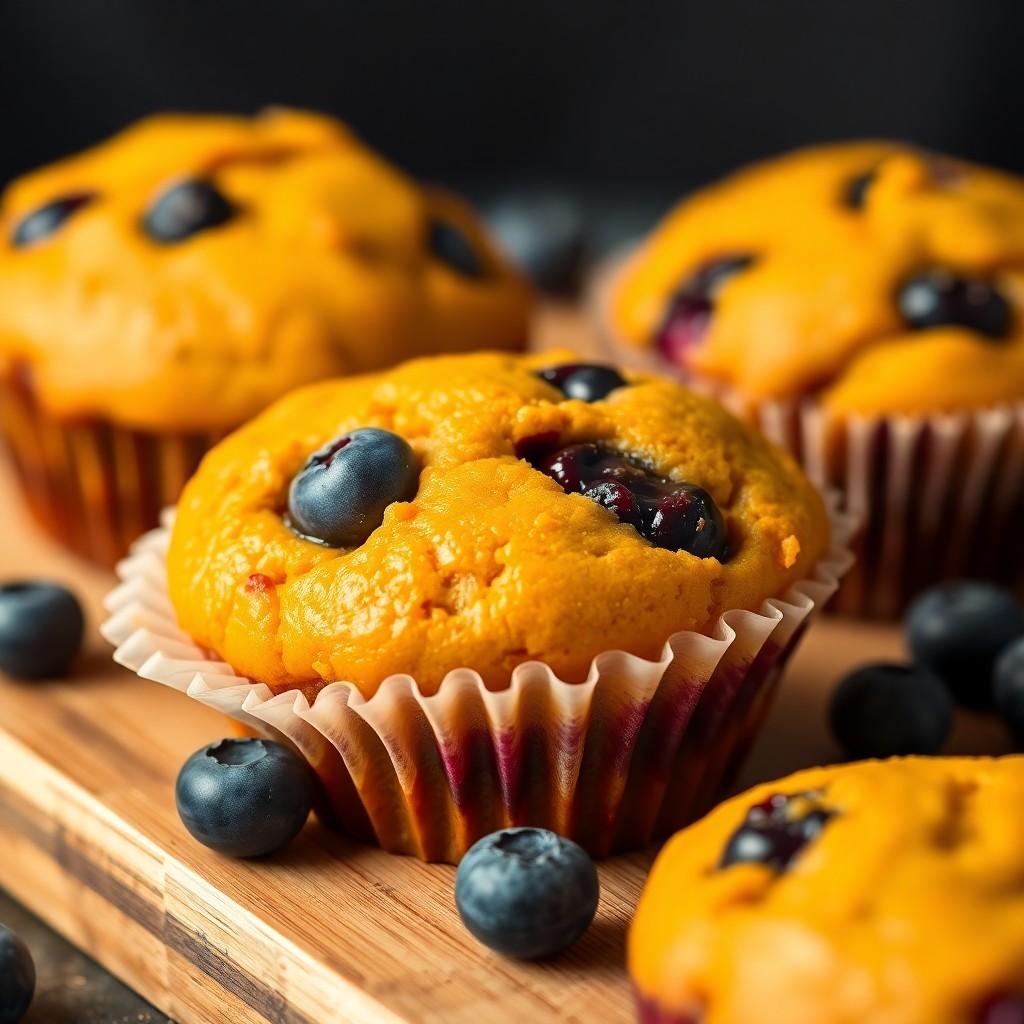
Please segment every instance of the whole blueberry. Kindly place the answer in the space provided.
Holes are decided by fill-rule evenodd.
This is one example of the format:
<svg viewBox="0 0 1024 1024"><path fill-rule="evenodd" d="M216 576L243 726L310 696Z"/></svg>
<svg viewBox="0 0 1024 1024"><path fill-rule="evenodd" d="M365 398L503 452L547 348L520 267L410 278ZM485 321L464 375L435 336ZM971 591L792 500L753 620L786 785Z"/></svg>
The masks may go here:
<svg viewBox="0 0 1024 1024"><path fill-rule="evenodd" d="M932 269L917 274L903 284L897 298L899 309L909 326L915 329L924 329L939 326L963 326L974 330L988 338L997 339L1005 337L1008 332L1012 315L1010 304L993 283L981 278L964 278L944 269Z"/></svg>
<svg viewBox="0 0 1024 1024"><path fill-rule="evenodd" d="M829 711L830 725L835 738L850 758L882 758L914 754L935 754L942 748L951 730L953 708L949 693L938 679L919 667L890 664L867 665L847 675L833 691Z"/></svg>
<svg viewBox="0 0 1024 1024"><path fill-rule="evenodd" d="M437 260L461 276L471 278L481 278L485 276L485 266L475 246L463 230L451 222L443 220L432 220L428 227L428 247L432 256Z"/></svg>
<svg viewBox="0 0 1024 1024"><path fill-rule="evenodd" d="M92 202L96 197L96 193L84 191L69 194L51 201L25 215L17 224L11 237L11 244L15 247L25 247L41 241L55 233L75 212Z"/></svg>
<svg viewBox="0 0 1024 1024"><path fill-rule="evenodd" d="M602 400L613 391L626 386L628 383L615 368L606 365L577 363L557 366L543 369L538 374L543 380L562 391L567 398L589 403Z"/></svg>
<svg viewBox="0 0 1024 1024"><path fill-rule="evenodd" d="M522 959L533 959L556 954L580 938L588 928L597 910L600 885L593 862L580 846L547 830L534 828L509 828L484 837L471 847L459 865L456 878L456 903L464 925L480 942L505 955Z"/></svg>
<svg viewBox="0 0 1024 1024"><path fill-rule="evenodd" d="M914 660L945 681L958 702L969 708L984 710L992 706L992 677L996 659L1013 640L1024 635L1024 611L1010 591L990 583L966 580L938 585L922 593L909 608L906 621L907 638Z"/></svg>
<svg viewBox="0 0 1024 1024"><path fill-rule="evenodd" d="M290 485L288 501L289 518L294 528L305 537L333 547L357 547L382 523L385 510L392 503L411 499L416 493L419 475L418 461L409 444L396 434L377 428L361 428L338 438L314 453Z"/></svg>
<svg viewBox="0 0 1024 1024"><path fill-rule="evenodd" d="M230 220L236 213L235 207L209 180L202 178L191 178L175 183L159 195L144 215L142 225L149 238L161 243L175 243L183 241L203 230L219 226Z"/></svg>
<svg viewBox="0 0 1024 1024"><path fill-rule="evenodd" d="M314 776L308 764L288 747L280 743L264 739L226 739L197 750L185 763L177 778L175 795L179 816L191 835L201 843L223 854L236 857L253 857L275 852L292 840L302 828L311 810L315 787Z"/></svg>
<svg viewBox="0 0 1024 1024"><path fill-rule="evenodd" d="M0 924L0 1024L18 1024L26 1013L34 995L36 976L33 960L26 946L14 933Z"/></svg>
<svg viewBox="0 0 1024 1024"><path fill-rule="evenodd" d="M19 581L0 585L0 670L13 677L25 679L53 677L65 674L82 646L85 621L80 602L69 590L57 584L43 581Z"/></svg>
<svg viewBox="0 0 1024 1024"><path fill-rule="evenodd" d="M1024 638L1020 638L1009 645L999 656L995 665L993 680L993 693L995 709L1004 722L1019 748L1024 749Z"/></svg>

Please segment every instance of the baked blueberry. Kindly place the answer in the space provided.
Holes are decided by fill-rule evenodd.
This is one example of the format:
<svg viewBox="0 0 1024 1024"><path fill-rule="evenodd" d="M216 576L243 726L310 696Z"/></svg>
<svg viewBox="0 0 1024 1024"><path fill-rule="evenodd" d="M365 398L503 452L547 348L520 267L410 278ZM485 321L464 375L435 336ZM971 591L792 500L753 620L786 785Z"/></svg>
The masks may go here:
<svg viewBox="0 0 1024 1024"><path fill-rule="evenodd" d="M183 241L204 230L222 225L236 215L236 208L217 188L211 181L203 178L190 178L173 184L157 197L143 217L143 227L148 236L155 241L162 243L175 243Z"/></svg>
<svg viewBox="0 0 1024 1024"><path fill-rule="evenodd" d="M11 244L15 247L23 247L39 242L55 233L70 216L96 199L96 193L83 191L69 194L51 201L27 214L17 224L11 237Z"/></svg>
<svg viewBox="0 0 1024 1024"><path fill-rule="evenodd" d="M175 793L178 813L190 834L202 844L226 855L237 857L252 857L272 853L282 848L299 833L307 819L312 805L315 785L312 770L300 757L284 744L264 739L226 739L197 750L185 763L178 775Z"/></svg>
<svg viewBox="0 0 1024 1024"><path fill-rule="evenodd" d="M450 222L442 220L432 220L428 228L428 246L433 257L462 276L472 278L482 278L485 274L485 268L474 245L462 230Z"/></svg>
<svg viewBox="0 0 1024 1024"><path fill-rule="evenodd" d="M599 900L599 880L592 860L579 845L548 830L533 828L510 828L488 835L473 845L460 863L456 877L456 904L464 925L480 942L505 955L525 960L555 955L582 937L593 919Z"/></svg>
<svg viewBox="0 0 1024 1024"><path fill-rule="evenodd" d="M940 681L926 670L919 667L894 664L875 664L863 667L847 675L833 691L829 711L831 729L838 743L850 758L880 758L916 754L928 755L937 753L945 743L951 730L953 706L949 693Z"/></svg>
<svg viewBox="0 0 1024 1024"><path fill-rule="evenodd" d="M844 193L844 204L854 210L861 210L865 205L868 193L876 178L876 171L866 171L849 180Z"/></svg>
<svg viewBox="0 0 1024 1024"><path fill-rule="evenodd" d="M999 656L995 664L993 683L994 706L1020 749L1024 749L1024 638L1020 638L1009 645Z"/></svg>
<svg viewBox="0 0 1024 1024"><path fill-rule="evenodd" d="M692 484L672 481L654 474L638 461L596 443L583 443L564 447L549 454L531 452L531 464L557 481L567 493L580 493L613 512L622 522L632 526L653 545L671 550L683 550L702 558L712 557L724 562L729 556L728 532L720 510L706 490Z"/></svg>
<svg viewBox="0 0 1024 1024"><path fill-rule="evenodd" d="M978 1024L1024 1024L1024 996L1009 994L1000 994L991 997L982 1004L975 1018Z"/></svg>
<svg viewBox="0 0 1024 1024"><path fill-rule="evenodd" d="M0 1024L19 1024L29 1007L35 991L36 973L32 958L26 946L14 933L0 924Z"/></svg>
<svg viewBox="0 0 1024 1024"><path fill-rule="evenodd" d="M85 622L80 603L70 591L58 584L40 581L20 581L0 585L0 670L16 678L42 678L64 675L82 646Z"/></svg>
<svg viewBox="0 0 1024 1024"><path fill-rule="evenodd" d="M730 838L719 862L719 868L723 869L738 863L756 863L765 865L777 872L785 871L806 845L818 837L835 812L820 804L820 795L815 793L799 793L794 795L774 794L748 811L743 822Z"/></svg>
<svg viewBox="0 0 1024 1024"><path fill-rule="evenodd" d="M940 326L960 326L969 328L989 338L998 339L1005 337L1009 330L1011 319L1011 305L993 283L982 278L965 278L943 269L931 269L915 275L903 284L898 295L899 310L909 326L917 330Z"/></svg>
<svg viewBox="0 0 1024 1024"><path fill-rule="evenodd" d="M931 671L945 682L959 703L974 709L986 709L992 706L992 677L996 659L1012 641L1024 635L1024 612L1011 592L993 584L979 581L957 581L936 586L922 593L909 608L906 621L907 638L914 660Z"/></svg>
<svg viewBox="0 0 1024 1024"><path fill-rule="evenodd" d="M755 258L749 254L737 254L706 262L687 278L672 296L665 316L656 334L655 342L663 356L675 364L685 366L691 350L701 343L714 310L715 298L724 284L753 263Z"/></svg>
<svg viewBox="0 0 1024 1024"><path fill-rule="evenodd" d="M557 366L543 369L538 374L543 380L562 391L567 398L590 403L604 399L614 390L627 386L628 383L614 367L598 364L585 364L577 363Z"/></svg>
<svg viewBox="0 0 1024 1024"><path fill-rule="evenodd" d="M377 428L360 428L336 439L313 454L303 468L293 479L289 489L288 512L290 523L296 531L309 539L334 547L357 547L382 523L385 510L391 503L412 499L418 486L419 468L415 454L405 440L392 432Z"/></svg>

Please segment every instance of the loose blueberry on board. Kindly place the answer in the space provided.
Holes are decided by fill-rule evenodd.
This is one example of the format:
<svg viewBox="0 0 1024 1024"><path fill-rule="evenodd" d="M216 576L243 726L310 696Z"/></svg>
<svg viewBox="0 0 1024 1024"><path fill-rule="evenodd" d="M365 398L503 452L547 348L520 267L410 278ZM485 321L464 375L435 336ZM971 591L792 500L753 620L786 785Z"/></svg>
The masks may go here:
<svg viewBox="0 0 1024 1024"><path fill-rule="evenodd" d="M90 203L96 198L96 193L83 191L64 196L49 202L29 213L18 222L11 237L11 244L15 247L25 247L39 242L52 235L77 211Z"/></svg>
<svg viewBox="0 0 1024 1024"><path fill-rule="evenodd" d="M960 278L948 270L934 269L917 274L902 285L897 298L899 311L912 329L924 329L939 326L961 326L972 329L992 339L1001 339L1008 333L1011 319L1010 303L991 282L981 279Z"/></svg>
<svg viewBox="0 0 1024 1024"><path fill-rule="evenodd" d="M800 852L820 835L834 812L818 804L818 794L799 793L794 795L774 794L749 810L743 822L730 837L719 863L720 870L738 863L753 863L762 864L777 872L784 872Z"/></svg>
<svg viewBox="0 0 1024 1024"><path fill-rule="evenodd" d="M192 178L175 183L157 197L143 218L143 227L149 238L161 243L175 243L183 241L204 230L222 225L235 216L236 208L208 179Z"/></svg>
<svg viewBox="0 0 1024 1024"><path fill-rule="evenodd" d="M952 724L953 707L949 693L938 679L920 667L891 664L877 664L863 667L847 675L833 691L829 711L830 725L835 738L848 756L855 759L878 758L916 754L929 755L937 753L948 739Z"/></svg>
<svg viewBox="0 0 1024 1024"><path fill-rule="evenodd" d="M1009 645L999 656L995 665L993 681L994 707L1019 748L1024 750L1024 638L1020 638Z"/></svg>
<svg viewBox="0 0 1024 1024"><path fill-rule="evenodd" d="M691 351L702 342L712 315L717 295L726 282L753 264L755 258L749 254L738 254L713 260L704 264L682 283L670 300L668 309L655 337L655 342L662 355L672 363L685 367Z"/></svg>
<svg viewBox="0 0 1024 1024"><path fill-rule="evenodd" d="M288 515L291 526L306 538L334 547L357 547L382 523L385 510L392 503L411 499L416 493L419 475L418 461L409 444L396 434L379 428L361 428L339 437L316 452L291 482L288 500Z"/></svg>
<svg viewBox="0 0 1024 1024"><path fill-rule="evenodd" d="M263 739L226 739L197 750L185 763L177 778L175 794L178 813L190 834L202 844L228 856L253 857L272 853L282 848L299 833L307 819L312 805L315 786L312 770L296 753L281 743Z"/></svg>
<svg viewBox="0 0 1024 1024"><path fill-rule="evenodd" d="M590 403L602 400L615 390L627 386L627 382L614 367L598 364L573 363L546 368L538 372L538 376L546 382L559 389L568 398Z"/></svg>
<svg viewBox="0 0 1024 1024"><path fill-rule="evenodd" d="M672 550L683 550L702 558L712 557L724 562L729 556L728 531L720 511L709 493L696 485L671 481L653 474L640 462L595 443L569 445L549 454L531 452L531 464L555 480L568 493L580 493L613 512L622 522L634 527L639 534L655 546Z"/></svg>
<svg viewBox="0 0 1024 1024"><path fill-rule="evenodd" d="M984 710L992 707L992 677L996 659L1011 642L1024 635L1024 612L1011 592L994 584L978 581L967 580L942 584L925 591L910 605L906 620L907 638L914 660L942 679L950 689L958 703L970 708Z"/></svg>
<svg viewBox="0 0 1024 1024"><path fill-rule="evenodd" d="M15 678L29 679L63 676L82 647L85 622L80 602L70 591L58 584L40 581L19 581L0 585L0 670Z"/></svg>
<svg viewBox="0 0 1024 1024"><path fill-rule="evenodd" d="M844 195L844 204L852 210L861 210L865 206L868 192L876 179L876 171L866 171L856 176L847 183Z"/></svg>
<svg viewBox="0 0 1024 1024"><path fill-rule="evenodd" d="M459 865L456 877L456 904L464 925L478 940L501 954L522 959L534 959L554 955L578 940L588 928L598 907L599 883L595 866L584 850L575 843L548 830L533 828L510 828L487 835L472 846Z"/></svg>
<svg viewBox="0 0 1024 1024"><path fill-rule="evenodd" d="M26 946L14 933L0 924L0 1024L19 1024L31 1004L35 989L36 973L32 958Z"/></svg>
<svg viewBox="0 0 1024 1024"><path fill-rule="evenodd" d="M434 219L428 226L428 247L433 257L463 277L479 279L485 276L485 267L473 243L459 227L447 221Z"/></svg>

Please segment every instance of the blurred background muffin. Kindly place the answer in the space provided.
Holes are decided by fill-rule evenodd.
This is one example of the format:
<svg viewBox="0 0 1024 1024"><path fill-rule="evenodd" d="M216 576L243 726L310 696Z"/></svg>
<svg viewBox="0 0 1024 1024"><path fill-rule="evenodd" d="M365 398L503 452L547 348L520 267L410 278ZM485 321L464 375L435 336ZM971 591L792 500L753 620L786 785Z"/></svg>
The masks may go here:
<svg viewBox="0 0 1024 1024"><path fill-rule="evenodd" d="M424 189L365 147L340 123L323 115L276 109L254 117L167 115L148 118L102 145L22 178L8 188L0 212L0 397L4 437L35 517L54 537L98 562L111 563L173 500L207 446L292 387L322 378L377 369L414 354L477 348L518 348L526 342L530 290L490 245L471 210L448 193Z"/></svg>

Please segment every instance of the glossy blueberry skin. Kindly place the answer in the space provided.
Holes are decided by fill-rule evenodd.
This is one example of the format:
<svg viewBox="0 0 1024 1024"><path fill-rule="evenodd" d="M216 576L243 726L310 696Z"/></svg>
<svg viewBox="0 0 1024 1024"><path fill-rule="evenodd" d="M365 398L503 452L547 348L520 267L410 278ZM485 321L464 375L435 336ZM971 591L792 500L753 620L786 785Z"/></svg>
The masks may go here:
<svg viewBox="0 0 1024 1024"><path fill-rule="evenodd" d="M478 279L485 276L485 267L478 252L471 241L461 229L449 222L441 220L433 220L428 227L428 247L432 256L447 267L463 277Z"/></svg>
<svg viewBox="0 0 1024 1024"><path fill-rule="evenodd" d="M204 230L219 226L234 218L237 209L216 187L212 182L202 178L191 178L174 183L158 196L144 215L142 225L145 232L152 240L164 244L171 244L181 242Z"/></svg>
<svg viewBox="0 0 1024 1024"><path fill-rule="evenodd" d="M312 770L297 754L283 744L265 739L226 739L197 750L185 763L178 775L175 792L178 813L190 834L202 844L227 856L254 857L272 853L282 848L298 834L307 820L314 798L315 782Z"/></svg>
<svg viewBox="0 0 1024 1024"><path fill-rule="evenodd" d="M67 589L57 584L43 581L18 581L0 585L0 670L15 678L30 679L63 676L82 647L85 624L82 608L77 598Z"/></svg>
<svg viewBox="0 0 1024 1024"><path fill-rule="evenodd" d="M562 391L567 398L590 403L604 399L612 392L629 384L614 367L598 364L587 364L577 363L557 366L543 369L537 374L541 379Z"/></svg>
<svg viewBox="0 0 1024 1024"><path fill-rule="evenodd" d="M521 959L535 959L554 955L578 940L587 930L596 912L599 898L599 880L592 860L578 845L547 830L532 828L510 828L488 835L472 846L460 863L456 878L456 903L464 925L482 943L504 955Z"/></svg>
<svg viewBox="0 0 1024 1024"><path fill-rule="evenodd" d="M1018 749L1024 750L1024 638L1020 638L1009 645L999 656L995 665L993 681L993 693L995 709L1013 738Z"/></svg>
<svg viewBox="0 0 1024 1024"><path fill-rule="evenodd" d="M847 675L833 691L829 711L830 726L837 741L850 759L882 758L915 754L928 755L939 753L948 738L952 725L953 706L949 693L937 678L919 667L890 664L876 664L863 667Z"/></svg>
<svg viewBox="0 0 1024 1024"><path fill-rule="evenodd" d="M36 981L36 974L32 957L23 942L5 926L0 925L0 1024L18 1024L26 1013L33 999Z"/></svg>
<svg viewBox="0 0 1024 1024"><path fill-rule="evenodd" d="M1008 334L1013 312L1008 301L992 283L983 279L961 278L946 270L936 269L917 274L902 285L897 297L898 308L909 326L914 329L925 329L938 326L961 326L972 329L990 339L999 340Z"/></svg>
<svg viewBox="0 0 1024 1024"><path fill-rule="evenodd" d="M418 487L419 465L414 453L406 441L394 433L378 428L360 428L338 438L314 453L303 468L293 479L289 489L288 512L290 524L303 536L332 547L357 547L382 523L385 510L392 503L412 499Z"/></svg>
<svg viewBox="0 0 1024 1024"><path fill-rule="evenodd" d="M52 235L76 212L96 199L96 193L83 191L58 198L34 210L21 219L12 233L11 243L15 248L25 247L41 241Z"/></svg>
<svg viewBox="0 0 1024 1024"><path fill-rule="evenodd" d="M922 593L909 608L906 619L907 638L914 660L944 681L958 703L975 710L986 710L992 707L992 677L996 659L1011 642L1024 635L1024 612L1010 591L990 583L966 580L938 585Z"/></svg>
<svg viewBox="0 0 1024 1024"><path fill-rule="evenodd" d="M719 863L719 868L723 869L738 863L753 863L762 864L777 872L784 872L802 850L819 836L834 813L822 807L817 807L800 816L789 816L790 806L796 798L807 798L807 794L774 794L748 811L744 821L730 837Z"/></svg>

